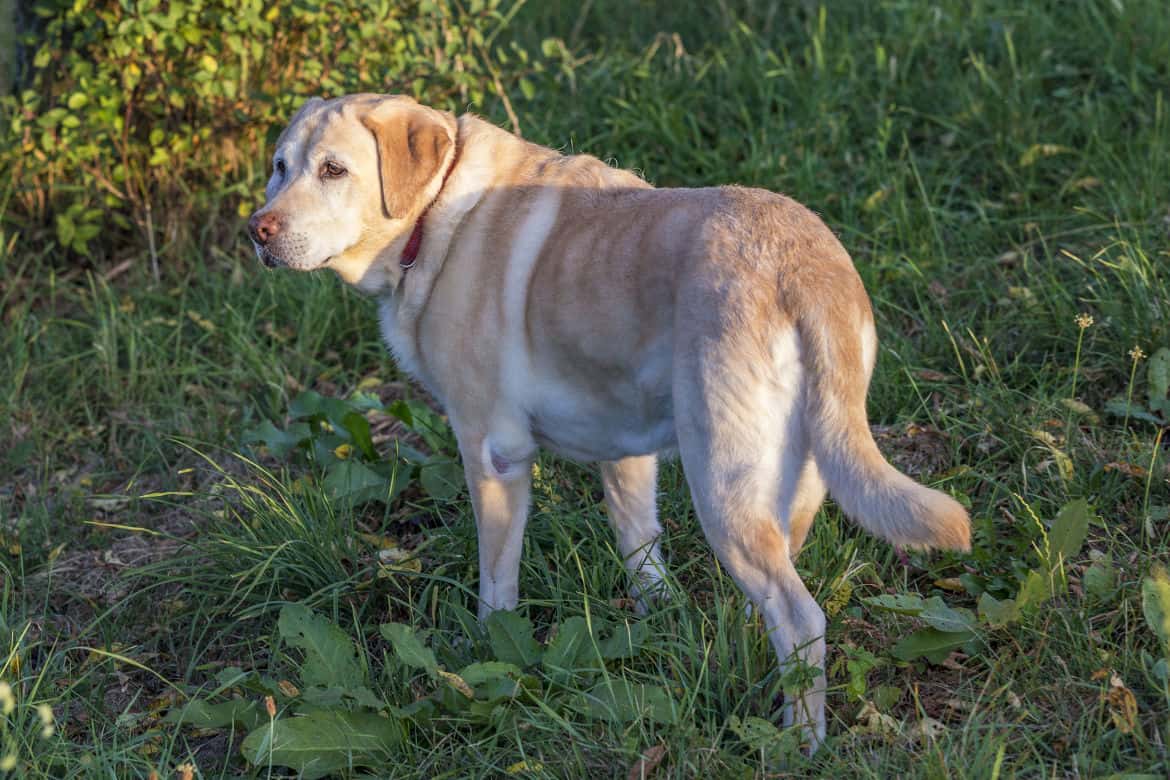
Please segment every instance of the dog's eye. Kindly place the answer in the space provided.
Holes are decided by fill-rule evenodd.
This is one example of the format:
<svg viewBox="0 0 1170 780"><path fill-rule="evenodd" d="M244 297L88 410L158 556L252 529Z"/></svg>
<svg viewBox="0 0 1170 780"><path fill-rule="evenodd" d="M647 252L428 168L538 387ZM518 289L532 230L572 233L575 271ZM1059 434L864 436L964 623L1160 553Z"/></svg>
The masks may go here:
<svg viewBox="0 0 1170 780"><path fill-rule="evenodd" d="M339 164L333 161L326 161L321 168L321 178L335 178L343 176L347 173L346 169Z"/></svg>

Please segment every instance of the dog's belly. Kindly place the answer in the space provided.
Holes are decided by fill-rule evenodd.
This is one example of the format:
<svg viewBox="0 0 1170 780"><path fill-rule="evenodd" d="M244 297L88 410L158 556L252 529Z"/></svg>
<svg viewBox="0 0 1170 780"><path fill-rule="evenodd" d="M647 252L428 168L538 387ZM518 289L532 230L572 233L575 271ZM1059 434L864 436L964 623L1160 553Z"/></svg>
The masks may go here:
<svg viewBox="0 0 1170 780"><path fill-rule="evenodd" d="M584 462L613 460L674 449L676 439L672 404L668 382L654 387L638 387L633 384L620 388L611 387L602 395L586 393L577 388L551 386L529 405L532 436L540 446L565 457Z"/></svg>
<svg viewBox="0 0 1170 780"><path fill-rule="evenodd" d="M539 445L557 454L582 462L617 460L629 456L650 454L675 448L675 434L673 417L667 408L664 414L654 416L615 414L613 409L596 408L582 411L581 415L559 413L555 410L544 410L532 419L532 434Z"/></svg>

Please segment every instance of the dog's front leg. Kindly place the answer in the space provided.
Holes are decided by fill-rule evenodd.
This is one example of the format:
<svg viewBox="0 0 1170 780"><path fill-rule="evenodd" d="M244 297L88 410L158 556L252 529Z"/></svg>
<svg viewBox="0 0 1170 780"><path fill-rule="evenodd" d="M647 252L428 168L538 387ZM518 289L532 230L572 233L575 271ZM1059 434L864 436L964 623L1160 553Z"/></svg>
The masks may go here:
<svg viewBox="0 0 1170 780"><path fill-rule="evenodd" d="M513 462L492 454L490 445L485 438L479 446L463 452L466 475L477 523L480 582L479 620L483 621L495 609L515 609L518 602L519 565L528 510L531 482L531 460Z"/></svg>

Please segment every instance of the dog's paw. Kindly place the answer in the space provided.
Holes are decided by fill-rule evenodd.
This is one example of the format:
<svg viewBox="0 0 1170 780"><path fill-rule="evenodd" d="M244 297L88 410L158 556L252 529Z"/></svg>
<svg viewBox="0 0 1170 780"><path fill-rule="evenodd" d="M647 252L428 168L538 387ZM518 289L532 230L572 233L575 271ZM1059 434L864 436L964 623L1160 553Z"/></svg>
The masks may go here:
<svg viewBox="0 0 1170 780"><path fill-rule="evenodd" d="M630 598L633 602L635 611L639 616L646 616L653 610L661 608L671 600L671 593L663 580L659 578L646 578L641 582L635 583L630 590Z"/></svg>
<svg viewBox="0 0 1170 780"><path fill-rule="evenodd" d="M783 725L787 728L795 726L800 728L801 738L805 754L811 757L816 753L825 739L826 731L824 693L822 680L820 689L807 690L800 694L787 696L783 711Z"/></svg>

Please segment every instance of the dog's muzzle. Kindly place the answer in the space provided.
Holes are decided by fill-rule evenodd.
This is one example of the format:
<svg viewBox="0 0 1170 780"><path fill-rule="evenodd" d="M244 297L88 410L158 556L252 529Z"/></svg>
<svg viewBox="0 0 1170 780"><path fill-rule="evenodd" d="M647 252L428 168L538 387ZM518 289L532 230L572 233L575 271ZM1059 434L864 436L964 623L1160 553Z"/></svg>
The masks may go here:
<svg viewBox="0 0 1170 780"><path fill-rule="evenodd" d="M288 263L283 259L275 255L265 247L253 241L257 256L264 266L270 269L281 267L287 267Z"/></svg>

